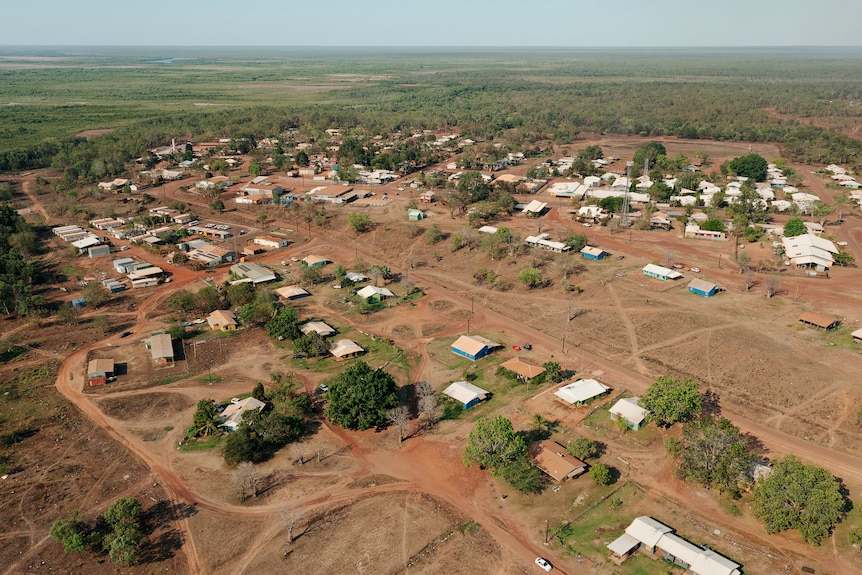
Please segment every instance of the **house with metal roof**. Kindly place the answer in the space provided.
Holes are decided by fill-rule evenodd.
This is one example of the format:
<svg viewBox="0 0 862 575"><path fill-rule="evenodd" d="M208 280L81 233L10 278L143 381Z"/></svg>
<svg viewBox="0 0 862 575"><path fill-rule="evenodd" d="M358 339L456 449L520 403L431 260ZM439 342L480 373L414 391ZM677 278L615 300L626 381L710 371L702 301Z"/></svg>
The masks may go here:
<svg viewBox="0 0 862 575"><path fill-rule="evenodd" d="M365 350L351 340L347 339L343 339L332 343L329 353L339 360L359 355L365 351Z"/></svg>
<svg viewBox="0 0 862 575"><path fill-rule="evenodd" d="M500 367L516 374L517 378L527 382L542 374L546 371L544 367L530 363L518 357L516 357L502 363Z"/></svg>
<svg viewBox="0 0 862 575"><path fill-rule="evenodd" d="M832 242L826 239L808 233L792 237L785 237L781 239L785 254L795 268L807 268L822 272L831 268L834 263L833 254L837 254L838 250Z"/></svg>
<svg viewBox="0 0 862 575"><path fill-rule="evenodd" d="M170 334L164 333L160 333L152 336L146 340L146 347L150 350L153 363L156 365L165 365L174 362L174 351Z"/></svg>
<svg viewBox="0 0 862 575"><path fill-rule="evenodd" d="M357 291L356 295L369 302L378 302L384 299L395 297L394 293L386 288L382 288L372 285L368 285Z"/></svg>
<svg viewBox="0 0 862 575"><path fill-rule="evenodd" d="M305 335L314 332L323 337L327 337L336 333L336 330L324 322L320 321L310 321L300 326L300 332Z"/></svg>
<svg viewBox="0 0 862 575"><path fill-rule="evenodd" d="M309 267L322 267L331 262L327 258L320 256L312 255L308 255L300 260L303 265Z"/></svg>
<svg viewBox="0 0 862 575"><path fill-rule="evenodd" d="M294 285L290 286L285 286L275 290L275 293L281 297L290 300L295 300L310 296L310 293L298 286Z"/></svg>
<svg viewBox="0 0 862 575"><path fill-rule="evenodd" d="M696 546L674 533L673 529L647 516L642 516L635 519L626 529L623 535L607 545L612 554L611 559L615 564L620 564L639 550L654 559L662 559L681 567L693 575L741 575L741 565L704 546Z"/></svg>
<svg viewBox="0 0 862 575"><path fill-rule="evenodd" d="M241 278L245 278L251 281L255 285L276 280L276 276L272 271L254 263L246 262L241 262L230 267L230 272Z"/></svg>
<svg viewBox="0 0 862 575"><path fill-rule="evenodd" d="M677 271L650 263L650 264L645 265L642 271L645 276L665 281L678 279L683 277L683 275Z"/></svg>
<svg viewBox="0 0 862 575"><path fill-rule="evenodd" d="M803 324L825 330L834 329L840 325L841 321L831 316L820 314L813 312L805 312L799 316L798 320Z"/></svg>
<svg viewBox="0 0 862 575"><path fill-rule="evenodd" d="M563 403L570 406L578 406L608 393L611 388L594 379L581 379L561 387L554 393L555 397Z"/></svg>
<svg viewBox="0 0 862 575"><path fill-rule="evenodd" d="M698 278L692 280L688 286L688 291L704 297L712 297L721 290L716 284L699 279Z"/></svg>
<svg viewBox="0 0 862 575"><path fill-rule="evenodd" d="M501 347L499 343L494 342L478 335L462 335L451 345L451 351L456 354L474 361L479 359L487 355L494 349Z"/></svg>
<svg viewBox="0 0 862 575"><path fill-rule="evenodd" d="M216 310L207 315L207 322L211 329L218 331L234 331L237 327L236 315L231 310Z"/></svg>
<svg viewBox="0 0 862 575"><path fill-rule="evenodd" d="M88 363L87 370L87 382L88 386L98 386L106 384L109 379L113 377L115 368L114 360L109 358L94 358Z"/></svg>
<svg viewBox="0 0 862 575"><path fill-rule="evenodd" d="M488 391L466 381L456 381L443 390L443 394L453 400L462 404L464 409L466 410L487 399L490 394Z"/></svg>
<svg viewBox="0 0 862 575"><path fill-rule="evenodd" d="M595 260L600 260L607 256L607 252L606 252L600 248L588 245L583 247L580 251L583 257L588 259Z"/></svg>
<svg viewBox="0 0 862 575"><path fill-rule="evenodd" d="M544 440L532 444L529 448L528 453L533 463L546 474L558 482L581 475L587 471L587 464L569 454L561 444L550 440Z"/></svg>
<svg viewBox="0 0 862 575"><path fill-rule="evenodd" d="M262 411L265 407L265 403L253 397L248 397L241 400L237 398L232 399L230 403L221 413L217 420L218 425L231 431L235 431L242 421L244 414L250 411L255 410Z"/></svg>
<svg viewBox="0 0 862 575"><path fill-rule="evenodd" d="M628 397L619 399L609 410L611 420L623 419L629 428L636 431L642 428L646 423L647 410L640 405L640 399L636 397Z"/></svg>

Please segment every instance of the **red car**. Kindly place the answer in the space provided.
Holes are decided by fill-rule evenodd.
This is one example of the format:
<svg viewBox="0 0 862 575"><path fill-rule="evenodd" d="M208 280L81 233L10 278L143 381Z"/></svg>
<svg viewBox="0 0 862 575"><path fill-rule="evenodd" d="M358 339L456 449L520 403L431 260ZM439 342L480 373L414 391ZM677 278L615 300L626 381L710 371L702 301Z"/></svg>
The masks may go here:
<svg viewBox="0 0 862 575"><path fill-rule="evenodd" d="M520 351L521 349L521 347L517 345L513 345L512 348L512 349L516 351Z"/></svg>

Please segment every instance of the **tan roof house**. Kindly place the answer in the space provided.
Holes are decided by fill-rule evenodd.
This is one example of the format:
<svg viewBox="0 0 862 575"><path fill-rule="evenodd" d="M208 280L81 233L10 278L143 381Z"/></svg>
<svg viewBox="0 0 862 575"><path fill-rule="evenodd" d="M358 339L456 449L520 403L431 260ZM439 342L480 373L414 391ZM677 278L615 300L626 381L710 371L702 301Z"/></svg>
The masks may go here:
<svg viewBox="0 0 862 575"><path fill-rule="evenodd" d="M234 331L237 327L236 317L233 311L227 310L214 310L207 318L207 322L211 329L218 331Z"/></svg>
<svg viewBox="0 0 862 575"><path fill-rule="evenodd" d="M563 446L553 440L543 440L530 445L529 454L534 464L545 473L558 482L583 474L587 469L587 464L569 454Z"/></svg>

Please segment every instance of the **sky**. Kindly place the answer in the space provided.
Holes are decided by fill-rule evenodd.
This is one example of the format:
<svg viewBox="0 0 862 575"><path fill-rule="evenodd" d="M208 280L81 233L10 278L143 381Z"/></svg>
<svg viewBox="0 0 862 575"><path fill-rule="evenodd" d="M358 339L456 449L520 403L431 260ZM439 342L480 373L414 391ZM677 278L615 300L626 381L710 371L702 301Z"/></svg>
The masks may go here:
<svg viewBox="0 0 862 575"><path fill-rule="evenodd" d="M287 0L187 0L179 2L149 2L122 0L12 0L2 8L4 27L0 45L11 46L361 46L473 46L620 47L859 46L862 42L851 24L862 21L862 0L721 0L710 2L691 0L508 0L327 0L323 2Z"/></svg>

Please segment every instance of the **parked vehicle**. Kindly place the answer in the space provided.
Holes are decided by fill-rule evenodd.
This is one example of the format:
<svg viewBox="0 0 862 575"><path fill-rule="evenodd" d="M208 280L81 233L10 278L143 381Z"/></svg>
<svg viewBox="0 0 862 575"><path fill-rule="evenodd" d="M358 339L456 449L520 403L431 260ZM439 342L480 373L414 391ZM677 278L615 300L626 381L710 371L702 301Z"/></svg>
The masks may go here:
<svg viewBox="0 0 862 575"><path fill-rule="evenodd" d="M528 351L532 350L532 346L530 343L526 343L523 345L523 349L528 350Z"/></svg>
<svg viewBox="0 0 862 575"><path fill-rule="evenodd" d="M129 336L133 333L130 331L125 331L120 334L120 338L124 338Z"/></svg>
<svg viewBox="0 0 862 575"><path fill-rule="evenodd" d="M535 563L542 569L547 572L551 572L553 568L549 561L541 557L535 558Z"/></svg>
<svg viewBox="0 0 862 575"><path fill-rule="evenodd" d="M512 349L516 351L520 351L521 349L521 347L517 345L512 345Z"/></svg>

